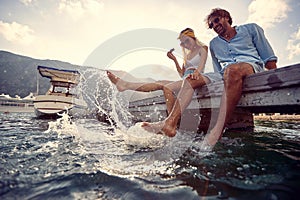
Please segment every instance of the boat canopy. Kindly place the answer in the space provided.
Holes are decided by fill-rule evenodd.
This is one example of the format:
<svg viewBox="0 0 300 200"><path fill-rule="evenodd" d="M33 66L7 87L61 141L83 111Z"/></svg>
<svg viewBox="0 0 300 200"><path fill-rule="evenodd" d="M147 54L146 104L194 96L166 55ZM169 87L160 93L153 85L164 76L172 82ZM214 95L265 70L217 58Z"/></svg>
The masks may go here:
<svg viewBox="0 0 300 200"><path fill-rule="evenodd" d="M79 82L80 74L78 71L74 70L66 70L49 67L43 66L38 66L37 68L42 77L46 77L51 79L51 82L61 82L66 83L73 84L77 85Z"/></svg>

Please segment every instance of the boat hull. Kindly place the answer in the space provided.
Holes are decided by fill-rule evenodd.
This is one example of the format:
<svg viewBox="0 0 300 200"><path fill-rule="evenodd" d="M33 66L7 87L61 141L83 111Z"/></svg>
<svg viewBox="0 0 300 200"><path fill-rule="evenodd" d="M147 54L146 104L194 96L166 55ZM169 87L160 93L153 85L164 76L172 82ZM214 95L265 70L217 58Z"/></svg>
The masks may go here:
<svg viewBox="0 0 300 200"><path fill-rule="evenodd" d="M87 107L84 101L79 99L77 99L71 96L69 97L64 96L46 95L38 95L34 101L34 109L37 117L40 118L56 118L60 116L63 112L67 112L69 115L74 116L81 116L86 114Z"/></svg>

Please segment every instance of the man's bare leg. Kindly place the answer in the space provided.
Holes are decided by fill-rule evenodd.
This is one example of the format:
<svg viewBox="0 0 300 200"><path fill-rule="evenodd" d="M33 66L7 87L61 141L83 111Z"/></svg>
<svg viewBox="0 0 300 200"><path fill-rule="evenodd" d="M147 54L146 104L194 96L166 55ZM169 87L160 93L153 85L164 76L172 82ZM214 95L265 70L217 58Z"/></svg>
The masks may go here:
<svg viewBox="0 0 300 200"><path fill-rule="evenodd" d="M254 73L253 68L250 64L246 63L236 63L238 64L233 64L226 69L224 75L224 89L221 100L219 113L216 125L214 127L210 132L210 133L206 135L205 139L208 144L212 146L215 145L222 135L225 125L231 116L235 108L241 97L242 91L243 81L246 76Z"/></svg>

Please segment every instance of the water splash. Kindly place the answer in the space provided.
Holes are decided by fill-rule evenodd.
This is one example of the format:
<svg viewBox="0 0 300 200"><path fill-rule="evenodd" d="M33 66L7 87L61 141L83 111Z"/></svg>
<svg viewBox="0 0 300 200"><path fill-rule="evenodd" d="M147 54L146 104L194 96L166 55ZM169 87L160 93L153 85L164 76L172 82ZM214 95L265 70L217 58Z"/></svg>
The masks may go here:
<svg viewBox="0 0 300 200"><path fill-rule="evenodd" d="M167 139L166 136L161 135L157 134L151 133L145 130L141 125L143 123L136 123L136 124L125 131L124 132L121 130L116 129L116 133L118 133L123 136L124 141L128 144L135 146L141 147L158 148L163 146Z"/></svg>
<svg viewBox="0 0 300 200"><path fill-rule="evenodd" d="M127 99L120 93L117 90L108 78L105 70L101 70L93 68L89 68L81 71L82 77L81 75L82 79L79 85L85 100L88 102L90 112L96 115L104 115L111 127L117 127L123 130L127 130L127 127L131 125L131 115L127 109L129 103Z"/></svg>
<svg viewBox="0 0 300 200"><path fill-rule="evenodd" d="M72 122L71 118L70 117L67 112L65 112L59 115L62 116L55 121L53 122L48 122L48 128L45 132L45 133L56 132L58 135L59 136L62 134L68 134L74 136L78 136L78 132L76 124Z"/></svg>

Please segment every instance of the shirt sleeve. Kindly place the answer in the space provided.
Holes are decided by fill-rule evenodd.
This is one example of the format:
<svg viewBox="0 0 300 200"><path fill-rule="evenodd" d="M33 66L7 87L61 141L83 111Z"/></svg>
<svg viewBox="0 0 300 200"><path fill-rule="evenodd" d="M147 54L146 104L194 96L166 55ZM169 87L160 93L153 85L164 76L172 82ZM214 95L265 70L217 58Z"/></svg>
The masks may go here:
<svg viewBox="0 0 300 200"><path fill-rule="evenodd" d="M222 69L222 68L219 62L218 63L218 59L217 59L213 50L213 45L214 47L213 41L211 41L209 46L212 60L213 68L214 68L214 72L219 73L221 73Z"/></svg>
<svg viewBox="0 0 300 200"><path fill-rule="evenodd" d="M277 57L276 57L272 48L266 37L265 37L263 29L258 25L254 23L252 24L248 24L252 27L250 27L250 32L252 36L253 42L255 45L259 54L259 55L264 62L265 63L268 61L277 61Z"/></svg>

